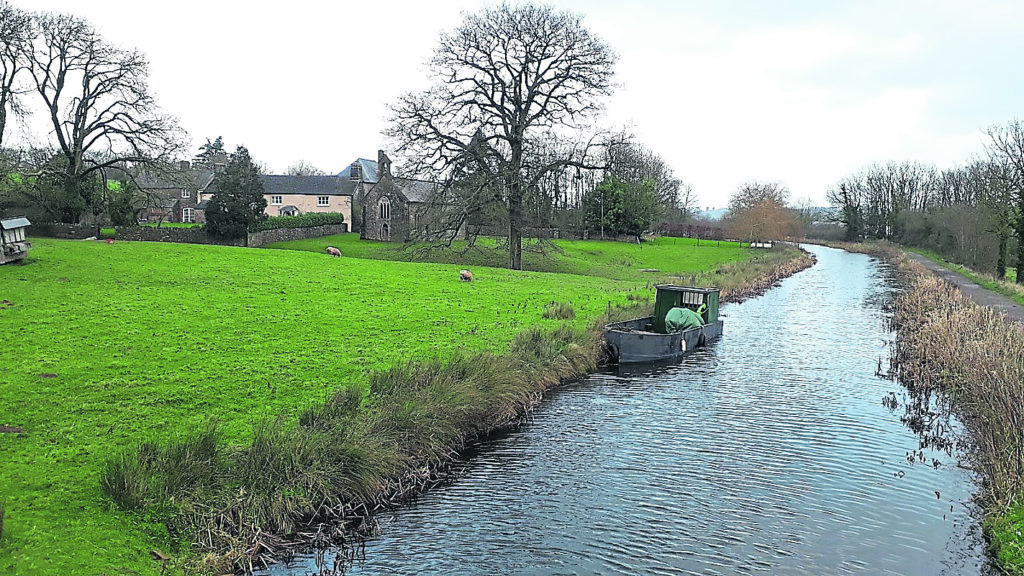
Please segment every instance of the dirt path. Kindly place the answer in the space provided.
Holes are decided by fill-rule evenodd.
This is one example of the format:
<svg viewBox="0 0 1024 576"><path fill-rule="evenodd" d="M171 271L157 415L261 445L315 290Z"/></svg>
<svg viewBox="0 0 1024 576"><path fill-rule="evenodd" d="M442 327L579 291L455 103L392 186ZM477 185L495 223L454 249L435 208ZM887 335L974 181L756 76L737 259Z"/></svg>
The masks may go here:
<svg viewBox="0 0 1024 576"><path fill-rule="evenodd" d="M929 269L935 274L956 286L971 298L976 303L996 310L1005 312L1008 319L1024 324L1024 307L1007 297L986 289L959 273L948 269L916 253L906 252L909 256Z"/></svg>

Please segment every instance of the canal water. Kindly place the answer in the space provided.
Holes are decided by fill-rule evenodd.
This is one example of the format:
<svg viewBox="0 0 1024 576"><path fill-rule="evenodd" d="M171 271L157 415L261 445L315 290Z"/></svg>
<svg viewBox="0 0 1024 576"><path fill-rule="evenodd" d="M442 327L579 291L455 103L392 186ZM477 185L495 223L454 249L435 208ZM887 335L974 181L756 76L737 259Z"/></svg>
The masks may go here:
<svg viewBox="0 0 1024 576"><path fill-rule="evenodd" d="M898 384L875 375L885 365L892 339L885 310L896 289L885 265L869 257L809 245L819 260L814 267L786 280L760 298L722 307L726 330L720 340L677 363L598 374L552 393L524 428L492 439L473 450L459 479L379 518L382 530L344 570L353 575L416 574L989 574L973 496L979 490L971 473L958 466L959 453L920 448L918 437L900 422L905 395ZM330 551L325 564L312 555L270 570L270 574L305 574L332 567ZM894 394L901 404L894 410L882 403Z"/></svg>

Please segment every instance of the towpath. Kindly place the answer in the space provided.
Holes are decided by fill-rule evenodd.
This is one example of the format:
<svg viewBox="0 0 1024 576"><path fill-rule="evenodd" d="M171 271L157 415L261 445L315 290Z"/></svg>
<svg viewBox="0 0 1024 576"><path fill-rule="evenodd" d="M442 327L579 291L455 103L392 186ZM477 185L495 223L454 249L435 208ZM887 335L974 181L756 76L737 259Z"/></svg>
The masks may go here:
<svg viewBox="0 0 1024 576"><path fill-rule="evenodd" d="M1005 296L982 287L970 279L952 270L948 269L921 255L908 251L907 254L912 258L923 265L935 274L956 286L978 304L989 307L995 310L1005 312L1008 319L1020 323L1024 323L1024 307L1016 302Z"/></svg>

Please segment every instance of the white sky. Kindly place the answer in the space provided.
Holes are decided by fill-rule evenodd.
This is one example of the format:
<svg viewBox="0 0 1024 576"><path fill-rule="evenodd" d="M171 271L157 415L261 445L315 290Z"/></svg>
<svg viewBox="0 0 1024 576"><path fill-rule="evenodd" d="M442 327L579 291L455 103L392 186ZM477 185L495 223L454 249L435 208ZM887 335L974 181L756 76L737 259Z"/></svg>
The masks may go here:
<svg viewBox="0 0 1024 576"><path fill-rule="evenodd" d="M664 157L680 178L694 185L701 207L722 207L739 184L750 179L779 180L791 188L793 200L807 198L824 206L827 187L873 161L918 160L949 168L983 151L983 128L1018 116L1024 85L1018 58L1024 53L1024 2L987 0L959 1L925 0L788 1L554 0L554 7L584 14L584 24L620 54L615 76L619 87L609 102L605 124L628 127L640 141ZM192 139L194 153L207 137L223 136L229 150L242 143L271 172L281 173L300 159L331 173L338 172L358 157L375 158L388 117L387 107L400 93L427 86L425 65L441 33L461 22L461 13L494 3L480 0L270 1L10 0L23 9L71 13L88 19L113 43L145 52L151 64L150 85L164 110L176 117Z"/></svg>

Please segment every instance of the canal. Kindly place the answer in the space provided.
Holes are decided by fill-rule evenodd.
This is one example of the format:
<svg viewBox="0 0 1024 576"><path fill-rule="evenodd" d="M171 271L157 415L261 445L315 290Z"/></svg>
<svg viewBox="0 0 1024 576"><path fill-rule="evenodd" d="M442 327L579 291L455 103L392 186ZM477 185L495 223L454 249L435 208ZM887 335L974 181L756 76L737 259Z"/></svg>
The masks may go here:
<svg viewBox="0 0 1024 576"><path fill-rule="evenodd" d="M346 569L348 574L989 574L973 496L978 489L971 473L957 465L963 454L919 447L919 438L900 421L905 394L899 384L875 375L885 365L892 339L885 310L896 289L886 265L869 257L809 245L819 260L814 267L786 280L760 298L722 307L726 330L721 340L673 365L641 367L596 375L553 392L524 428L489 440L473 450L459 479L379 518L382 530ZM270 574L306 574L326 567L312 556L270 570ZM894 395L900 405L894 409L882 402Z"/></svg>

